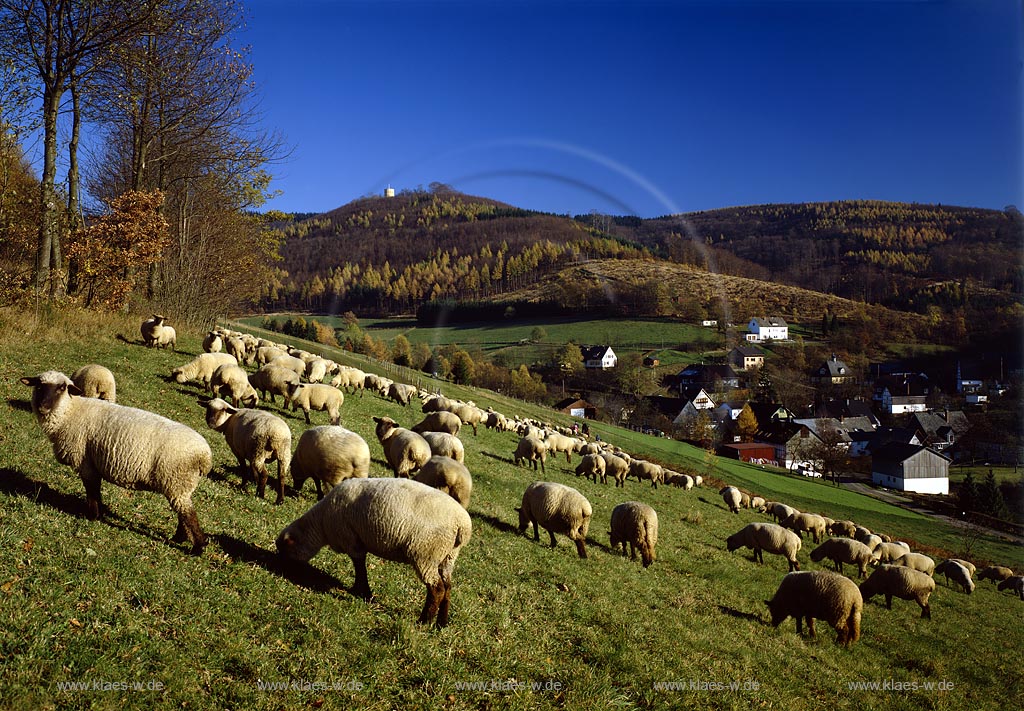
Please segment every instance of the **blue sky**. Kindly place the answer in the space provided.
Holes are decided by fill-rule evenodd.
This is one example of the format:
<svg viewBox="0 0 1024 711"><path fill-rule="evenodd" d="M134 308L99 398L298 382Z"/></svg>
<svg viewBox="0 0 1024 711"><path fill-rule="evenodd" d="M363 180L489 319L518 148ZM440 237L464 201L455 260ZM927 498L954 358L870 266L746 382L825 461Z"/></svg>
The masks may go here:
<svg viewBox="0 0 1024 711"><path fill-rule="evenodd" d="M390 185L399 190L441 181L465 192L553 213L601 212L650 216L757 203L874 199L1000 208L1022 204L1022 9L1019 0L914 1L776 0L421 1L247 0L248 24L240 40L251 46L265 128L279 131L293 150L287 161L275 166L273 188L283 192L266 206L287 211L324 212Z"/></svg>

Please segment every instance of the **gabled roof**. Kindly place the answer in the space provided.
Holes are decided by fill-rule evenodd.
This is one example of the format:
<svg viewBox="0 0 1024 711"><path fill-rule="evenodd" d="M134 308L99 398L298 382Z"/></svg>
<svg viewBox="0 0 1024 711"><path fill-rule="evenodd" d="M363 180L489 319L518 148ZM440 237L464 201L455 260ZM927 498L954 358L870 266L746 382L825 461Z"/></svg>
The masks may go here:
<svg viewBox="0 0 1024 711"><path fill-rule="evenodd" d="M670 419L676 418L680 413L687 402L680 398L676 398L660 396L649 396L645 398L652 406L656 410Z"/></svg>
<svg viewBox="0 0 1024 711"><path fill-rule="evenodd" d="M893 462L903 462L917 455L922 452L928 452L935 456L951 461L949 457L928 448L924 446L894 442L891 442L871 451L874 462L882 461Z"/></svg>
<svg viewBox="0 0 1024 711"><path fill-rule="evenodd" d="M822 375L826 375L830 377L849 377L852 375L850 369L843 361L838 359L834 353L831 358L825 361L818 371Z"/></svg>
<svg viewBox="0 0 1024 711"><path fill-rule="evenodd" d="M776 317L755 317L751 320L760 328L767 327L789 327L785 320L780 317Z"/></svg>
<svg viewBox="0 0 1024 711"><path fill-rule="evenodd" d="M821 439L821 428L831 426L839 435L839 441L849 444L852 440L847 431L838 420L829 418L799 418L791 421L795 423L806 427L817 436Z"/></svg>
<svg viewBox="0 0 1024 711"><path fill-rule="evenodd" d="M790 421L782 422L772 422L768 427L760 427L754 436L754 441L780 445L784 445L805 428ZM817 437L813 432L808 429L812 436Z"/></svg>
<svg viewBox="0 0 1024 711"><path fill-rule="evenodd" d="M756 347L748 345L738 345L730 351L730 356L734 354L738 355L740 357L765 357L765 352Z"/></svg>
<svg viewBox="0 0 1024 711"><path fill-rule="evenodd" d="M680 397L684 404L693 401L703 393L713 404L714 402L713 396L702 387L698 385L683 388L680 392Z"/></svg>
<svg viewBox="0 0 1024 711"><path fill-rule="evenodd" d="M762 403L750 402L749 405L760 426L765 427L771 422L783 420L791 420L794 414L782 405L777 403Z"/></svg>
<svg viewBox="0 0 1024 711"><path fill-rule="evenodd" d="M606 345L598 345L596 346L581 346L580 348L584 361L603 360L607 352L611 350L611 347Z"/></svg>
<svg viewBox="0 0 1024 711"><path fill-rule="evenodd" d="M871 403L861 400L854 399L850 400L830 400L819 406L815 412L820 416L827 416L839 419L852 418L864 418L870 421L873 427L877 427L880 423L873 411Z"/></svg>
<svg viewBox="0 0 1024 711"><path fill-rule="evenodd" d="M869 448L872 453L878 449L892 443L903 444L909 446L920 446L911 444L912 440L916 437L916 430L913 428L880 428L874 432L869 444Z"/></svg>

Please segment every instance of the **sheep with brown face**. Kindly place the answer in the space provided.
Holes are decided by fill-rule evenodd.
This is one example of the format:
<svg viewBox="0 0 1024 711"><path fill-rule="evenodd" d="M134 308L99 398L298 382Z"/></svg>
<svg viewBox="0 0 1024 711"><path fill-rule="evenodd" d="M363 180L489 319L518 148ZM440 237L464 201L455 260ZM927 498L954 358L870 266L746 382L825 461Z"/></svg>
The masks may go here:
<svg viewBox="0 0 1024 711"><path fill-rule="evenodd" d="M772 624L776 627L792 615L796 620L797 634L802 633L802 622L806 619L810 636L815 637L814 619L826 620L837 632L837 644L848 646L860 638L860 625L863 607L863 597L856 584L844 576L834 572L817 570L790 572L783 579L773 598L765 603L769 606Z"/></svg>
<svg viewBox="0 0 1024 711"><path fill-rule="evenodd" d="M211 400L201 400L200 404L206 411L206 421L210 428L223 434L230 449L236 457L241 470L243 488L251 478L257 483L257 493L260 498L264 497L268 474L266 463L278 460L278 495L275 505L283 504L285 483L291 464L291 430L282 419L266 411L233 407L219 397Z"/></svg>
<svg viewBox="0 0 1024 711"><path fill-rule="evenodd" d="M796 534L776 524L764 522L753 522L727 538L727 550L731 552L743 547L748 547L754 551L754 559L763 564L763 551L782 556L788 561L790 571L800 570L797 555L802 546L802 541Z"/></svg>
<svg viewBox="0 0 1024 711"><path fill-rule="evenodd" d="M935 587L935 579L922 572L902 565L882 565L875 570L868 579L859 586L865 601L878 594L885 595L887 609L891 609L891 602L893 597L909 600L915 600L921 608L921 618L930 618L929 598Z"/></svg>
<svg viewBox="0 0 1024 711"><path fill-rule="evenodd" d="M521 506L517 511L519 515L519 531L524 533L532 523L534 532L534 539L539 540L538 525L549 532L552 549L556 545L555 533L562 533L574 541L580 558L587 558L585 542L592 513L591 503L576 489L554 482L535 481L529 485L524 493Z"/></svg>

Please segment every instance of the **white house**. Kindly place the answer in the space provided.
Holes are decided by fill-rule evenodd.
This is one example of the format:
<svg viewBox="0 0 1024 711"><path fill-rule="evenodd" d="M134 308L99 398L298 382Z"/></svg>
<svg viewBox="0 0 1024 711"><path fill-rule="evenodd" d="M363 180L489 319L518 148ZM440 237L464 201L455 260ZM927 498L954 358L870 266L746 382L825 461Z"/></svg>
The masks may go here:
<svg viewBox="0 0 1024 711"><path fill-rule="evenodd" d="M949 458L923 446L891 442L872 452L872 481L877 485L892 489L919 493L949 495Z"/></svg>
<svg viewBox="0 0 1024 711"><path fill-rule="evenodd" d="M607 369L616 367L617 361L617 357L610 346L585 346L581 348L585 368L603 369Z"/></svg>
<svg viewBox="0 0 1024 711"><path fill-rule="evenodd" d="M789 338L788 333L788 325L785 320L779 317L769 317L765 318L753 317L748 326L748 333L745 340L756 342L771 340L786 340Z"/></svg>

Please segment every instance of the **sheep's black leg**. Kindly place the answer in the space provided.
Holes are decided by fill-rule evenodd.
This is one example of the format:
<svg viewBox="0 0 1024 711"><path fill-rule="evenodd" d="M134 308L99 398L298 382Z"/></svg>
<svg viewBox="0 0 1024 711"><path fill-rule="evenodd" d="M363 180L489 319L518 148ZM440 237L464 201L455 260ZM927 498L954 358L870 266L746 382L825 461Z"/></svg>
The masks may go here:
<svg viewBox="0 0 1024 711"><path fill-rule="evenodd" d="M812 638L816 637L815 624L814 626L815 618L813 617L808 617L808 626L809 634Z"/></svg>
<svg viewBox="0 0 1024 711"><path fill-rule="evenodd" d="M87 519L94 520L100 518L102 506L101 487L101 479L98 477L87 479L83 478L83 482L85 486L87 508L86 513Z"/></svg>
<svg viewBox="0 0 1024 711"><path fill-rule="evenodd" d="M350 556L355 569L355 582L351 592L354 595L368 601L372 598L372 593L368 584L366 564L366 559L365 555L359 556Z"/></svg>
<svg viewBox="0 0 1024 711"><path fill-rule="evenodd" d="M451 579L446 580L442 579L443 590L443 594L439 604L437 616L437 626L439 629L445 627L449 621L451 590Z"/></svg>
<svg viewBox="0 0 1024 711"><path fill-rule="evenodd" d="M575 541L579 557L584 559L587 558L587 554L586 549L585 542L581 537ZM552 535L552 540L554 537Z"/></svg>
<svg viewBox="0 0 1024 711"><path fill-rule="evenodd" d="M556 540L555 535L553 531L549 530L548 532L550 537L551 546L552 548L556 547Z"/></svg>
<svg viewBox="0 0 1024 711"><path fill-rule="evenodd" d="M318 501L323 499L323 494L322 485L320 480L314 477L315 487L316 487L317 497Z"/></svg>
<svg viewBox="0 0 1024 711"><path fill-rule="evenodd" d="M930 619L931 615L930 614L930 605L926 603L922 605L922 613L920 617Z"/></svg>
<svg viewBox="0 0 1024 711"><path fill-rule="evenodd" d="M433 620L438 614L442 599L444 595L444 583L439 580L433 585L426 585L426 597L424 606L419 619L419 623L427 623Z"/></svg>

